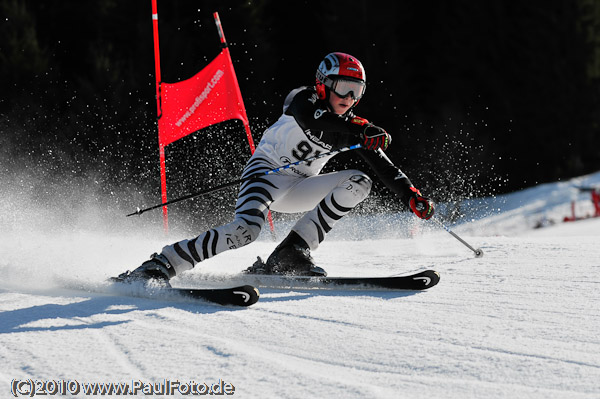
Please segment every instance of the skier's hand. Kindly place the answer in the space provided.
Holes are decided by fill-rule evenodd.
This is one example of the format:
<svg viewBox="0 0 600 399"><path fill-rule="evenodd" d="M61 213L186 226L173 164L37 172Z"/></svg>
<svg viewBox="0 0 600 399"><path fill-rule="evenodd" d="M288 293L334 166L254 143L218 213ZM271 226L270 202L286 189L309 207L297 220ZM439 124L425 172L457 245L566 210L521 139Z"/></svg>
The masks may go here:
<svg viewBox="0 0 600 399"><path fill-rule="evenodd" d="M360 134L361 143L364 148L370 150L377 150L379 149L386 150L392 140L390 135L382 128L374 125L364 118L355 116L350 119L350 122L365 128L363 130Z"/></svg>
<svg viewBox="0 0 600 399"><path fill-rule="evenodd" d="M409 205L414 214L420 218L427 220L431 218L435 213L434 209L433 204L430 200L422 196L419 190L413 187L411 187L413 194L409 201Z"/></svg>
<svg viewBox="0 0 600 399"><path fill-rule="evenodd" d="M362 143L363 147L369 150L376 150L381 149L385 151L391 142L392 140L390 135L382 128L369 123L367 124L361 135Z"/></svg>

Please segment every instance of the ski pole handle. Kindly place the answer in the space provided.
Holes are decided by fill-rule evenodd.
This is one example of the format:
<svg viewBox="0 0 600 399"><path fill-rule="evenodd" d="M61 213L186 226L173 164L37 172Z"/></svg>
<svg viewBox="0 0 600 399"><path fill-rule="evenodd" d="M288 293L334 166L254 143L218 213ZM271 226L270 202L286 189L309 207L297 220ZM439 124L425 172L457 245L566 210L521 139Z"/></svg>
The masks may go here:
<svg viewBox="0 0 600 399"><path fill-rule="evenodd" d="M300 164L314 161L327 156L332 156L344 152L360 148L362 148L362 144L356 144L351 146L341 148L324 153L288 164L263 172L258 173L236 180L224 183L220 185L193 193L159 204L143 209L138 207L136 211L126 215L126 217L136 215L140 215L145 212L192 198L215 192L234 185L240 184L249 180L255 179L259 177L279 172Z"/></svg>

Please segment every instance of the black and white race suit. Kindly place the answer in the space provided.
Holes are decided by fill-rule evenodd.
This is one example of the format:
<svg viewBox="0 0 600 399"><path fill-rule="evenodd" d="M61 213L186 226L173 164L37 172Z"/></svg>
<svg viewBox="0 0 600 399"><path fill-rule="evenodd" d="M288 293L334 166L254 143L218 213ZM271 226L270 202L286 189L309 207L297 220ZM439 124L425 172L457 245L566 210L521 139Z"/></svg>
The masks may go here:
<svg viewBox="0 0 600 399"><path fill-rule="evenodd" d="M231 223L211 229L194 238L165 246L162 251L178 274L204 260L227 250L242 247L256 240L266 220L269 210L286 213L306 212L298 221L292 229L309 244L310 249L315 250L337 221L347 214L369 195L372 183L371 177L359 170L344 170L323 174L319 173L333 155L308 162L303 162L283 170L246 181L240 186L234 219ZM343 115L338 115L330 111L325 100L319 100L314 87L302 87L291 91L285 100L281 117L265 131L254 153L245 166L242 178L277 168L283 165L310 158L343 147L359 143L363 127L350 121L354 116L351 111ZM407 204L409 199L411 183L407 176L391 162L382 150L372 151L360 149L354 152L361 155L375 174L380 179Z"/></svg>

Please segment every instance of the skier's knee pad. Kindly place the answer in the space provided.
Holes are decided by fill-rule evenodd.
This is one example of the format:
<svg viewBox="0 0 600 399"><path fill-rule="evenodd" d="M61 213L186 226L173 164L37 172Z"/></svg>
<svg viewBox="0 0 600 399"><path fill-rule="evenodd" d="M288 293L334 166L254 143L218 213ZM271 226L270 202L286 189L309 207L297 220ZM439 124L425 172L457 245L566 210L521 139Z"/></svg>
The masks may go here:
<svg viewBox="0 0 600 399"><path fill-rule="evenodd" d="M347 192L349 195L347 196L351 198L356 205L366 199L369 194L371 190L372 184L372 180L365 174L356 170L356 174L351 175L346 181L343 182L342 186Z"/></svg>

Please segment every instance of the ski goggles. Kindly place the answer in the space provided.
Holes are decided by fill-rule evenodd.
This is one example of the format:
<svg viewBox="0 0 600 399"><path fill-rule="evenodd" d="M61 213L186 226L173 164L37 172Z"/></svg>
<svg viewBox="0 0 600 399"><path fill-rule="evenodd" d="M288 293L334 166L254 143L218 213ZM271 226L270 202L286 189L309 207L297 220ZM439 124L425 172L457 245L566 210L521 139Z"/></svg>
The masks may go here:
<svg viewBox="0 0 600 399"><path fill-rule="evenodd" d="M365 82L354 80L350 80L341 78L333 79L333 83L331 89L335 94L342 98L346 98L349 94L355 100L359 100L364 94L366 87Z"/></svg>

